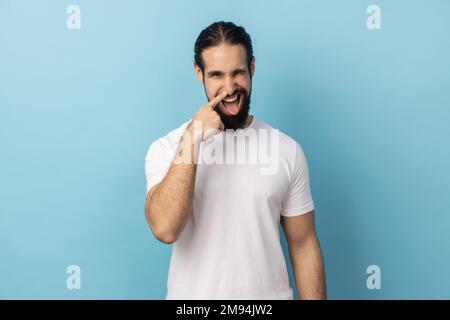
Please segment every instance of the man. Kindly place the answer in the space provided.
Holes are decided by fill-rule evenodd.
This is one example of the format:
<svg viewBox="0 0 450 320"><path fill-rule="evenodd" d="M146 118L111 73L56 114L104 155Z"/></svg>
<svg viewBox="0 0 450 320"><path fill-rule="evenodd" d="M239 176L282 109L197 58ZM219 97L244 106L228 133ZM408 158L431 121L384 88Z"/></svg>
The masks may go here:
<svg viewBox="0 0 450 320"><path fill-rule="evenodd" d="M298 291L302 299L326 299L326 293L322 256L314 225L314 207L310 191L307 162L300 146L296 141L249 114L252 80L255 70L255 61L250 37L244 28L222 21L211 24L201 32L195 44L195 74L204 87L208 102L199 108L193 118L150 145L145 164L147 183L146 217L153 234L162 242L173 245L168 281L167 299L293 299L293 291L289 284L286 262L283 255L278 227L281 222L286 236ZM258 132L269 133L276 143L271 143L270 161L276 164L275 169L263 172L263 164L249 161L238 163L232 161L226 163L212 157L222 153L229 159L235 160L234 151L239 150L249 141L249 149L264 148L266 139ZM249 134L250 130L259 134Z"/></svg>

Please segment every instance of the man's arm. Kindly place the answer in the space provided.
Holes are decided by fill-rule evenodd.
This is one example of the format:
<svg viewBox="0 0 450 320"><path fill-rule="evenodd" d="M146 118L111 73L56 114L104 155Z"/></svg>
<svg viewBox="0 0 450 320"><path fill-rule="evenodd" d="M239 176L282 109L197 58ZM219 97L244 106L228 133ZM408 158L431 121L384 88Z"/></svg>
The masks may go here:
<svg viewBox="0 0 450 320"><path fill-rule="evenodd" d="M211 135L216 134L224 129L219 114L213 109L227 94L222 92L199 109L193 119L189 124L182 138L174 159L167 173L161 182L152 187L147 194L145 208L145 214L149 225L156 238L162 242L169 244L175 242L182 231L188 220L192 211L194 189L197 166L197 159L201 141L208 139Z"/></svg>
<svg viewBox="0 0 450 320"><path fill-rule="evenodd" d="M174 160L166 175L162 181L151 188L147 194L146 203L146 215L147 221L155 237L162 242L168 244L175 242L185 225L189 217L192 210L192 203L197 165L197 155L199 142L191 138L193 137L190 123L182 138ZM184 158L186 153L188 153L188 158Z"/></svg>
<svg viewBox="0 0 450 320"><path fill-rule="evenodd" d="M318 239L315 232L314 215L314 210L305 214L292 217L281 217L281 224L284 230L289 249L289 253L293 266L296 284L299 294L302 299L326 299L326 283L324 269L323 259Z"/></svg>

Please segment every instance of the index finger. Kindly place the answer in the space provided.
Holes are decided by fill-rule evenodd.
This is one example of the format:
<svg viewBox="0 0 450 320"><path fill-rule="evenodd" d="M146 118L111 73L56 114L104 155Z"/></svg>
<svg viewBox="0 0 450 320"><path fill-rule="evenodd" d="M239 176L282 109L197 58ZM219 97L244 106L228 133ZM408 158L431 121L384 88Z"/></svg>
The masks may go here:
<svg viewBox="0 0 450 320"><path fill-rule="evenodd" d="M216 106L226 95L228 94L224 91L212 99L207 103L208 106L212 108Z"/></svg>

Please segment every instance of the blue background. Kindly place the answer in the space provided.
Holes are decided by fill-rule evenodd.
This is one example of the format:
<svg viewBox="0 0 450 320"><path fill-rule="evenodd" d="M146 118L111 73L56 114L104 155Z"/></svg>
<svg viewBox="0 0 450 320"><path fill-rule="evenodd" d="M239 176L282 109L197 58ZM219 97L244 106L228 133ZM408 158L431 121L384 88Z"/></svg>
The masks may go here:
<svg viewBox="0 0 450 320"><path fill-rule="evenodd" d="M328 294L330 299L450 298L449 268L450 264L450 170L450 86L449 1L197 1L0 1L0 298L115 299L161 299L165 297L171 247L158 242L152 235L144 217L145 186L144 159L149 144L191 117L205 100L203 88L196 80L193 70L193 44L200 30L216 20L228 20L244 26L252 37L256 59L251 113L293 137L302 145L308 159L313 197L316 205L317 227L326 263ZM73 264L81 267L81 290L67 290L66 285L66 267ZM368 30L366 9L371 3L381 7L382 30ZM380 265L382 290L368 290L366 268L371 264ZM68 30L66 9L71 3L81 7L81 30Z"/></svg>

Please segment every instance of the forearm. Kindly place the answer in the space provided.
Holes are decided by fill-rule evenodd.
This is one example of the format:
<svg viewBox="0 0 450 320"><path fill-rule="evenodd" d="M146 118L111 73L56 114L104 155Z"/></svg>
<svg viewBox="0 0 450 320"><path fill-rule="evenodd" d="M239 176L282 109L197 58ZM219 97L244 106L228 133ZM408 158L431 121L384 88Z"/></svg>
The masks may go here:
<svg viewBox="0 0 450 320"><path fill-rule="evenodd" d="M176 240L187 222L192 211L193 198L197 165L196 163L198 151L199 141L194 139L188 128L180 143L177 153L172 164L163 180L155 188L154 192L149 196L147 210L147 217L153 232L158 239L167 243L171 243Z"/></svg>
<svg viewBox="0 0 450 320"><path fill-rule="evenodd" d="M319 243L315 235L306 239L300 244L290 249L290 254L294 270L295 279L297 288L300 295L301 299L312 299L317 300L322 299L326 299L326 284L323 259Z"/></svg>

